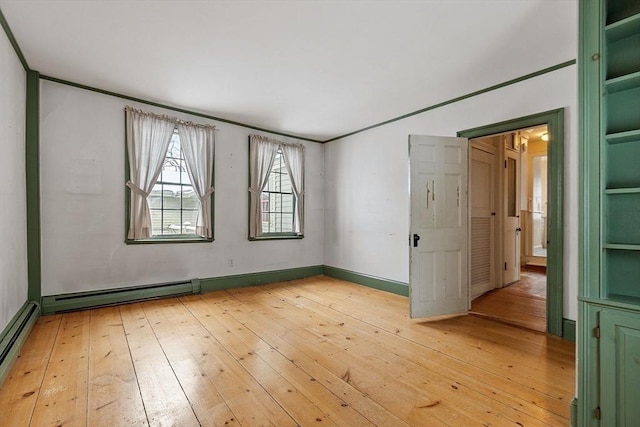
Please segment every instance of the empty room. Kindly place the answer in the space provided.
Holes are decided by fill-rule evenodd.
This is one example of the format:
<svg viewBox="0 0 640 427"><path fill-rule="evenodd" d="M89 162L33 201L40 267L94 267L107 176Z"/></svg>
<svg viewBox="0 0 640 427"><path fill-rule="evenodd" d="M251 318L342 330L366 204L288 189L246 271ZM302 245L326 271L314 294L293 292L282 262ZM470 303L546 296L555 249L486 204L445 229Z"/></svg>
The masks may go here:
<svg viewBox="0 0 640 427"><path fill-rule="evenodd" d="M0 0L0 181L0 425L5 426L568 426L636 426L640 421L637 391L640 386L640 168L640 6L632 0L452 0L398 1Z"/></svg>

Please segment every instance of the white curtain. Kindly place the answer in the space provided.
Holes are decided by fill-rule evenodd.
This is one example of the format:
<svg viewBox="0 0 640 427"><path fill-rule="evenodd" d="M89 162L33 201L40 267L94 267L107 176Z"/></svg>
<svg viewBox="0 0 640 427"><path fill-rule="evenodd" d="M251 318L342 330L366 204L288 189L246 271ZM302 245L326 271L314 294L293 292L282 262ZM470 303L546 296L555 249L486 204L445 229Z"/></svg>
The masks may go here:
<svg viewBox="0 0 640 427"><path fill-rule="evenodd" d="M177 127L184 156L189 176L194 189L200 201L200 208L196 225L196 233L201 236L210 239L213 235L211 220L211 196L214 190L213 185L215 127L211 126L195 125L187 125L180 123Z"/></svg>
<svg viewBox="0 0 640 427"><path fill-rule="evenodd" d="M126 184L130 189L130 217L128 235L128 239L139 239L151 237L151 217L147 199L159 177L175 125L165 117L126 108L126 125L127 143L130 171L130 179Z"/></svg>
<svg viewBox="0 0 640 427"><path fill-rule="evenodd" d="M296 218L295 225L295 234L304 235L304 159L305 146L296 144L296 145L283 144L281 148L286 166L288 171L296 198L295 211Z"/></svg>
<svg viewBox="0 0 640 427"><path fill-rule="evenodd" d="M250 216L249 237L254 238L259 237L262 233L261 194L267 183L272 166L279 147L278 143L257 135L252 135L250 139Z"/></svg>

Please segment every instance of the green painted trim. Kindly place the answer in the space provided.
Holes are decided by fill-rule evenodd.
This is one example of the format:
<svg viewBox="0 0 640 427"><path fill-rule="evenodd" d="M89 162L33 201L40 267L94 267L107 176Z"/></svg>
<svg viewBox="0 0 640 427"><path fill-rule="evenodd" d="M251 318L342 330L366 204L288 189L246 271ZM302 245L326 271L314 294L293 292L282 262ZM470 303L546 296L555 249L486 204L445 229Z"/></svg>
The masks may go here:
<svg viewBox="0 0 640 427"><path fill-rule="evenodd" d="M22 52L4 15L0 9L0 25L3 29L5 33L17 56L22 64L25 71L29 71L30 69L28 64Z"/></svg>
<svg viewBox="0 0 640 427"><path fill-rule="evenodd" d="M202 292L202 290L201 283L199 278L195 278L191 280L192 288L192 293L194 294L198 294Z"/></svg>
<svg viewBox="0 0 640 427"><path fill-rule="evenodd" d="M563 228L564 208L564 108L544 112L458 132L458 136L471 139L546 124L550 137L548 148L549 178L548 203L548 239L550 243L548 247L547 268L547 331L553 335L562 336L563 302L564 289L563 274L564 232Z"/></svg>
<svg viewBox="0 0 640 427"><path fill-rule="evenodd" d="M250 286L300 279L313 276L322 275L324 270L323 266L313 266L263 272L208 278L200 279L202 293L206 292Z"/></svg>
<svg viewBox="0 0 640 427"><path fill-rule="evenodd" d="M574 397L571 402L570 409L570 426L573 427L577 427L578 425L578 406L577 399L578 398Z"/></svg>
<svg viewBox="0 0 640 427"><path fill-rule="evenodd" d="M600 237L600 189L601 110L602 94L600 75L604 62L602 57L604 53L602 43L604 20L604 1L578 1L578 8L578 61L578 127L579 149L579 192L578 279L578 305L577 358L579 362L576 368L577 380L577 426L599 426L601 422L593 417L593 410L600 405L600 340L593 337L592 331L599 323L600 307L583 300L587 298L596 299L600 298L601 258Z"/></svg>
<svg viewBox="0 0 640 427"><path fill-rule="evenodd" d="M39 303L41 295L41 248L40 217L40 187L39 164L39 129L40 119L39 115L40 101L39 89L40 85L38 72L28 69L26 77L26 108L25 141L26 191L26 198L27 248L28 280L28 299Z"/></svg>
<svg viewBox="0 0 640 427"><path fill-rule="evenodd" d="M576 341L576 323L574 320L568 319L564 318L566 319L563 319L563 330L562 335L563 339L574 342Z"/></svg>
<svg viewBox="0 0 640 427"><path fill-rule="evenodd" d="M215 240L212 238L190 238L158 237L151 238L139 240L134 240L126 238L124 242L128 245L135 245L158 244L166 244L189 243L210 243ZM128 222L126 226L128 230Z"/></svg>
<svg viewBox="0 0 640 427"><path fill-rule="evenodd" d="M577 379L577 389L578 421L580 426L600 426L600 422L593 417L593 410L600 405L600 365L599 361L600 347L600 340L594 337L592 331L599 323L601 307L580 301L578 305L578 337L577 342L578 358L579 362L576 367Z"/></svg>
<svg viewBox="0 0 640 427"><path fill-rule="evenodd" d="M580 146L579 155L579 192L580 198L579 221L579 248L578 259L579 265L578 296L600 298L600 196L600 152L601 102L602 98L600 76L602 64L601 56L603 48L601 44L602 28L604 20L601 1L579 1L579 31L578 104L579 108L578 125Z"/></svg>
<svg viewBox="0 0 640 427"><path fill-rule="evenodd" d="M40 315L40 309L39 305L33 302L26 302L5 328L0 334L0 385L1 387L8 375L10 370L30 332L34 325Z"/></svg>
<svg viewBox="0 0 640 427"><path fill-rule="evenodd" d="M290 234L282 235L265 235L263 234L262 236L253 238L251 237L248 238L249 241L263 241L284 240L299 240L304 238L304 235L288 235Z"/></svg>
<svg viewBox="0 0 640 427"><path fill-rule="evenodd" d="M158 298L171 297L199 293L201 289L200 280L194 279L182 282L158 284L134 287L109 289L105 290L73 293L42 297L42 310L43 314L47 314L100 307L118 304L135 302Z"/></svg>
<svg viewBox="0 0 640 427"><path fill-rule="evenodd" d="M331 142L337 140L360 133L375 128L408 118L425 112L433 110L467 99L511 85L533 78L571 66L576 64L576 60L575 59L553 66L549 67L523 76L476 91L430 106L372 125L348 133L323 141L325 143Z"/></svg>
<svg viewBox="0 0 640 427"><path fill-rule="evenodd" d="M325 265L323 270L325 275L339 279L359 284L376 289L407 297L409 296L409 285L405 283L390 280L376 277L338 268Z"/></svg>
<svg viewBox="0 0 640 427"><path fill-rule="evenodd" d="M41 74L40 78L44 80L66 85L80 89L86 90L131 101L145 104L173 111L187 114L237 126L268 133L300 140L318 143L322 143L323 141L285 133L267 129L239 122L214 116L207 114L186 109L172 106L119 93L105 90L53 77Z"/></svg>

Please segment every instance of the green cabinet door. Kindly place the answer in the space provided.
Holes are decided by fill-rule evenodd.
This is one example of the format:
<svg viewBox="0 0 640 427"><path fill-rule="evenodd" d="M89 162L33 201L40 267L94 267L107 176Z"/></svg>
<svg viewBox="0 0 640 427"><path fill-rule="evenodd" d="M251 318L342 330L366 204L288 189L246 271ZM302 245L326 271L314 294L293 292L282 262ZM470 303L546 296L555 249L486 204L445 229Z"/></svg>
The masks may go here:
<svg viewBox="0 0 640 427"><path fill-rule="evenodd" d="M611 310L602 310L600 316L601 340L600 352L601 414L601 426L634 427L640 426L640 313Z"/></svg>

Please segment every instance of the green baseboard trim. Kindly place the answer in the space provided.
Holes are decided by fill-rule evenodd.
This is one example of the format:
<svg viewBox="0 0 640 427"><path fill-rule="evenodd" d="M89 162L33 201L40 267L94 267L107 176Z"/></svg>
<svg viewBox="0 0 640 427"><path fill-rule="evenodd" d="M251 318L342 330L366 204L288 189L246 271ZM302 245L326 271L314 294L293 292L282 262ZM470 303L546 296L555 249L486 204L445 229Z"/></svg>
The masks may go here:
<svg viewBox="0 0 640 427"><path fill-rule="evenodd" d="M573 427L577 427L578 425L578 407L577 402L578 402L576 397L575 396L572 400L570 408L570 426Z"/></svg>
<svg viewBox="0 0 640 427"><path fill-rule="evenodd" d="M18 356L21 349L36 321L40 315L40 308L38 304L34 302L26 302L5 328L0 334L0 387L4 383L14 362Z"/></svg>
<svg viewBox="0 0 640 427"><path fill-rule="evenodd" d="M324 274L323 273L323 266L313 266L271 271L217 277L200 279L201 287L202 292L208 292L250 286L300 279Z"/></svg>
<svg viewBox="0 0 640 427"><path fill-rule="evenodd" d="M135 302L166 297L170 297L200 293L201 289L201 283L199 279L194 279L190 281L158 284L124 288L119 288L103 290L47 296L42 297L42 314L48 314L93 308L118 304Z"/></svg>
<svg viewBox="0 0 640 427"><path fill-rule="evenodd" d="M360 284L369 287L408 297L409 295L409 288L408 284L376 277L338 268L324 265L324 275Z"/></svg>
<svg viewBox="0 0 640 427"><path fill-rule="evenodd" d="M576 322L573 320L568 319L564 318L563 320L562 337L563 339L575 342L576 340Z"/></svg>

